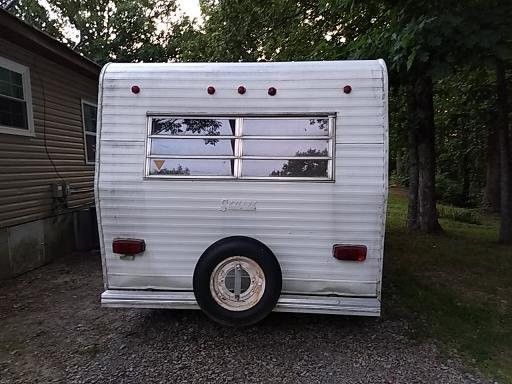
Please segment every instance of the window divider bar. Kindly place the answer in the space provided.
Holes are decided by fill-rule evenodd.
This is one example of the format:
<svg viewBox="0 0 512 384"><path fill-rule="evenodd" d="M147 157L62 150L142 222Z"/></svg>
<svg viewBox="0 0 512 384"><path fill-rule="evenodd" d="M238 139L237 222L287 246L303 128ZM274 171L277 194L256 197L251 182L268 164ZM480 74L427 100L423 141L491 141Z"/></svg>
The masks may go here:
<svg viewBox="0 0 512 384"><path fill-rule="evenodd" d="M329 136L230 136L222 135L224 136L204 135L149 135L148 138L155 139L218 139L227 140L231 139L256 140L329 140L332 138ZM23 100L17 100L21 102Z"/></svg>
<svg viewBox="0 0 512 384"><path fill-rule="evenodd" d="M0 93L0 97L3 97L9 99L13 101L21 102L22 103L26 103L26 102L25 98L22 99L15 97L3 94L4 93Z"/></svg>
<svg viewBox="0 0 512 384"><path fill-rule="evenodd" d="M229 136L225 135L221 136L221 135L217 136L213 135L149 135L148 138L153 139L232 139L230 140L236 139L236 136L232 136L232 135Z"/></svg>
<svg viewBox="0 0 512 384"><path fill-rule="evenodd" d="M228 175L169 175L153 174L149 174L145 177L147 178L162 179L168 178L166 179L192 179L190 180L198 179L213 180L211 179L228 180L234 180L237 178L236 177Z"/></svg>
<svg viewBox="0 0 512 384"><path fill-rule="evenodd" d="M258 136L254 135L256 136L243 136L244 141L245 140L329 140L333 138L330 136L285 136L287 135L281 136Z"/></svg>
<svg viewBox="0 0 512 384"><path fill-rule="evenodd" d="M153 159L231 159L229 160L238 158L236 156L222 155L158 155L152 154L148 156L148 158Z"/></svg>
<svg viewBox="0 0 512 384"><path fill-rule="evenodd" d="M233 176L237 179L241 177L242 169L242 164L241 159L243 152L243 143L242 139L243 133L243 118L239 117L235 121L235 137L236 135L235 144L235 156L236 158L234 162L234 174Z"/></svg>
<svg viewBox="0 0 512 384"><path fill-rule="evenodd" d="M329 160L333 159L331 157L319 156L303 156L299 157L281 156L242 156L241 160L318 160Z"/></svg>

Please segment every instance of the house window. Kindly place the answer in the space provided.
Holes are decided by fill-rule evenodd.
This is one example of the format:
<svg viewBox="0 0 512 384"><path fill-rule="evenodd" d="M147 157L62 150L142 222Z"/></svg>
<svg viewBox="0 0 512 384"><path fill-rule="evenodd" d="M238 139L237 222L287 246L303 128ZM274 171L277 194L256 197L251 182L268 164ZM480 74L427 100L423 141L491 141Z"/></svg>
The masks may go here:
<svg viewBox="0 0 512 384"><path fill-rule="evenodd" d="M212 178L325 181L333 179L333 146L334 116L282 117L193 117L155 116L149 118L147 149L146 177L191 178Z"/></svg>
<svg viewBox="0 0 512 384"><path fill-rule="evenodd" d="M0 57L0 133L16 134L21 135L34 135L31 92L29 68L2 57Z"/></svg>
<svg viewBox="0 0 512 384"><path fill-rule="evenodd" d="M84 135L85 155L86 163L92 165L95 163L96 141L97 119L97 105L93 103L82 100L82 119L83 123Z"/></svg>

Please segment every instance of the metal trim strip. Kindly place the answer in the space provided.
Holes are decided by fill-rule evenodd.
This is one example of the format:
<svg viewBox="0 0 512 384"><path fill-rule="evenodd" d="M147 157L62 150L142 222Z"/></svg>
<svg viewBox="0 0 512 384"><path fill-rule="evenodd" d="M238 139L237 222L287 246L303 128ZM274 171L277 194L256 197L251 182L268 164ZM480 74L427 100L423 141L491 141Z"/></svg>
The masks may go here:
<svg viewBox="0 0 512 384"><path fill-rule="evenodd" d="M310 296L288 295L282 295L273 311L278 312L289 312L306 313L352 315L365 316L380 316L380 299L372 297ZM101 296L101 305L105 307L128 308L150 308L159 309L163 308L172 309L199 309L193 292L189 291L145 291L123 290L106 290Z"/></svg>

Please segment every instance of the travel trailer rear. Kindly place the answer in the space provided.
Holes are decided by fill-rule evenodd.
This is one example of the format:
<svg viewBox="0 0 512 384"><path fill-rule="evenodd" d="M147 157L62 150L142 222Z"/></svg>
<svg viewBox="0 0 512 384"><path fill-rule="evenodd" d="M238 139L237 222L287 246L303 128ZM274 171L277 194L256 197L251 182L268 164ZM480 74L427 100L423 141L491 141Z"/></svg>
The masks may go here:
<svg viewBox="0 0 512 384"><path fill-rule="evenodd" d="M351 61L268 63L152 64L109 64L104 67L100 80L95 187L105 289L101 297L102 306L112 307L177 308L201 308L209 317L223 324L236 325L253 324L273 311L379 316L380 305L387 188L388 120L386 67L382 60Z"/></svg>

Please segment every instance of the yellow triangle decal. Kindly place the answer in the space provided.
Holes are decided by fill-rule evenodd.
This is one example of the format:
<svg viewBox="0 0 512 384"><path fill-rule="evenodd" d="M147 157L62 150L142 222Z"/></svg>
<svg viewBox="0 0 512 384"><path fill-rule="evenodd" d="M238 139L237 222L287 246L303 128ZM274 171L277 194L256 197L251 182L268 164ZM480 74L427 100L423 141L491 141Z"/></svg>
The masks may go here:
<svg viewBox="0 0 512 384"><path fill-rule="evenodd" d="M165 161L166 160L153 160L158 170L159 171L160 171Z"/></svg>

